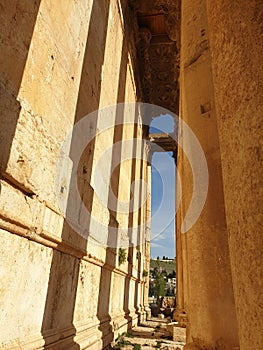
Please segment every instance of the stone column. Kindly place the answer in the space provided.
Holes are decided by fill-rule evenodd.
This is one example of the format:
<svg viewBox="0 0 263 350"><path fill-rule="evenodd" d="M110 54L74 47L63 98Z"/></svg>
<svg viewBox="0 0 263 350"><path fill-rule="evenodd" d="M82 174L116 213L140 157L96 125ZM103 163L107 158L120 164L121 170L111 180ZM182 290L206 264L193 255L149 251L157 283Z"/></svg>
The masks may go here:
<svg viewBox="0 0 263 350"><path fill-rule="evenodd" d="M183 241L185 236L181 234L180 226L182 222L182 216L181 208L177 206L178 201L180 196L176 193L176 209L177 207L176 214L175 235L176 235L175 239L176 245L176 309L173 316L174 320L178 321L179 327L185 327L186 325L185 319L186 319L184 300L185 298L185 294L187 293L186 288L184 288L185 284L184 277L184 267L186 267L186 261L183 261ZM177 178L176 180L177 184L176 185L177 191L181 191L178 185Z"/></svg>
<svg viewBox="0 0 263 350"><path fill-rule="evenodd" d="M142 258L141 281L142 279L141 288L141 304L142 320L145 321L147 317L147 311L146 311L148 304L148 294L147 281L148 277L145 275L145 271L148 271L147 253L146 246L147 224L147 201L144 199L147 198L147 190L146 186L147 180L147 160L146 160L148 148L145 142L143 151L144 155L144 159L142 161L142 180L144 184L142 188L141 201L141 246Z"/></svg>
<svg viewBox="0 0 263 350"><path fill-rule="evenodd" d="M224 205L221 163L214 100L209 43L207 33L206 0L183 0L182 6L181 66L180 79L181 103L181 118L188 124L200 143L206 158L209 176L208 191L206 201L198 219L186 233L181 233L182 244L184 306L187 313L187 345L184 349L224 349L233 350L238 344L237 328L229 257L228 242ZM198 182L194 193L193 173L191 163L184 152L186 148L195 161L200 159L192 143L191 138L181 124L179 128L179 138L182 142L178 157L180 179L182 183L182 194L181 213L178 219L178 228L181 232L181 225L191 204L192 197L195 196L195 207L199 202L199 196L205 186Z"/></svg>
<svg viewBox="0 0 263 350"><path fill-rule="evenodd" d="M263 91L263 4L262 0L242 1L215 0L217 1L207 1L209 31L217 117L222 163L222 169L225 200L226 217L229 239L230 258L232 271L234 292L237 314L240 343L240 348L244 350L262 348L263 340L263 300L262 296L263 284L263 255L262 220L263 180L262 161L263 157L262 143L263 107L262 101Z"/></svg>
<svg viewBox="0 0 263 350"><path fill-rule="evenodd" d="M148 273L148 276L145 277L144 296L144 308L147 316L150 316L150 310L148 296L149 298L149 283L150 261L150 233L151 211L151 164L148 163L146 169L147 197L146 204L145 209L146 207L146 225L145 230L146 228L145 237L145 269Z"/></svg>

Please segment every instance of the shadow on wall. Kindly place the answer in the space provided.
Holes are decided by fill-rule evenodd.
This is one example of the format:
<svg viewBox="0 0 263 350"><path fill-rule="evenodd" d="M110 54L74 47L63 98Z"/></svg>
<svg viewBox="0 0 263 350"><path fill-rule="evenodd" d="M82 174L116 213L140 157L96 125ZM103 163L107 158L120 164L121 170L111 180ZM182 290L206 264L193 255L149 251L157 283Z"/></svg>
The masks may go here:
<svg viewBox="0 0 263 350"><path fill-rule="evenodd" d="M41 0L27 0L22 2L18 0L13 0L9 2L0 1L0 18L1 22L0 45L0 102L0 150L0 170L2 175L5 172L7 165L16 128L21 108L20 104L17 100L23 74L27 59L31 41Z"/></svg>
<svg viewBox="0 0 263 350"><path fill-rule="evenodd" d="M110 312L111 286L113 282L112 277L113 272L108 267L114 268L116 264L117 247L117 239L115 232L119 225L117 218L118 203L117 200L119 193L120 165L114 168L114 164L121 164L122 145L121 141L123 136L124 108L125 107L121 106L116 109L115 122L113 142L115 146L112 152L112 162L110 172L111 175L110 184L112 192L109 192L108 201L108 206L110 214L108 234L108 246L106 252L105 264L102 268L101 273L97 314L100 324L99 329L102 335L102 347L104 348L114 340L114 331L110 323L111 319ZM117 103L125 102L125 92L127 71L128 59L128 51L124 40L122 48L119 76L118 82Z"/></svg>
<svg viewBox="0 0 263 350"><path fill-rule="evenodd" d="M62 232L62 241L69 242L78 247L78 258L58 251L54 249L47 294L41 332L45 341L45 346L50 345L63 347L64 346L71 349L81 349L75 340L76 330L73 323L78 283L80 278L80 259L82 258L87 247L87 240L83 238L72 230L65 220ZM109 11L109 0L102 0L98 1L94 0L92 8L83 65L76 109L75 124L83 117L99 108L99 104L101 92L101 76L104 60ZM89 184L91 177L91 166L93 161L94 151L94 139L84 151L79 166L78 173L79 187L82 192L83 201L90 213L92 209L93 197L93 191ZM98 119L94 117L92 126L96 129ZM89 222L86 228L89 233ZM82 208L77 208L80 214Z"/></svg>
<svg viewBox="0 0 263 350"><path fill-rule="evenodd" d="M125 277L124 288L125 292L123 298L123 309L128 325L128 329L131 329L132 325L132 318L130 315L130 311L129 307L130 303L129 299L130 293L129 293L131 285L132 270L133 264L134 246L132 240L134 214L133 216L134 204L134 196L131 190L130 197L129 213L128 220L128 228L129 242L130 242L128 250L128 273ZM138 122L138 111L136 106L135 113L135 117L134 121L135 121L133 133L132 159L136 159L137 149L137 144ZM136 161L132 162L131 171L130 184L134 183L136 176Z"/></svg>
<svg viewBox="0 0 263 350"><path fill-rule="evenodd" d="M140 317L141 317L140 308L141 305L142 304L138 305L138 300L142 301L142 294L140 298L138 298L140 292L141 294L143 290L138 290L141 288L141 284L139 283L140 279L141 271L141 255L140 253L138 260L138 266L137 279L135 283L134 305L138 318L139 323L142 321ZM143 243L142 240L142 231L141 226L142 222L141 218L142 212L142 207L140 206L138 213L138 223L134 223L139 226L138 227L137 238L137 246L139 246ZM139 203L142 203L142 192L143 194L142 187L142 181L140 181L139 196ZM141 161L140 164L140 179L143 179L143 161ZM140 159L142 160L143 158L144 148L142 144Z"/></svg>

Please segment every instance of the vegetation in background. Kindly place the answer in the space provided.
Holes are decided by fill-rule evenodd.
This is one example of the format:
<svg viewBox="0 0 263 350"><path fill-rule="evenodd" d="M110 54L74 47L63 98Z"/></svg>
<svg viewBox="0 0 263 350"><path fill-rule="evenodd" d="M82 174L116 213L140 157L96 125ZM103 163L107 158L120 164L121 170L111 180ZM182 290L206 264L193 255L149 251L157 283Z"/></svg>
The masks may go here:
<svg viewBox="0 0 263 350"><path fill-rule="evenodd" d="M176 265L175 260L171 261L171 260L166 261L158 259L151 259L150 264L150 272L149 295L153 296L158 299L163 296L174 296L175 285L172 279L176 277Z"/></svg>
<svg viewBox="0 0 263 350"><path fill-rule="evenodd" d="M154 296L159 300L159 298L165 295L165 290L166 284L165 280L165 276L162 272L161 274L160 270L157 268L156 267L152 273L152 277L154 278L155 282L154 286L153 286L151 291Z"/></svg>
<svg viewBox="0 0 263 350"><path fill-rule="evenodd" d="M120 350L124 348L128 345L131 345L133 348L133 350L141 350L141 345L136 343L134 344L133 344L128 340L125 339L126 333L123 334L118 336L117 342L113 348L115 350Z"/></svg>
<svg viewBox="0 0 263 350"><path fill-rule="evenodd" d="M147 277L148 275L148 271L144 269L143 272L143 277Z"/></svg>
<svg viewBox="0 0 263 350"><path fill-rule="evenodd" d="M118 338L117 342L113 348L115 350L119 350L128 345L131 345L131 342L126 340L125 339L123 335L119 335Z"/></svg>
<svg viewBox="0 0 263 350"><path fill-rule="evenodd" d="M137 251L136 255L136 259L139 260L141 259L141 252L139 251Z"/></svg>
<svg viewBox="0 0 263 350"><path fill-rule="evenodd" d="M127 253L125 249L121 248L119 248L119 254L118 258L119 264L120 265L124 263L125 263L125 262L127 258Z"/></svg>
<svg viewBox="0 0 263 350"><path fill-rule="evenodd" d="M166 343L167 342L160 341L156 341L156 345L154 347L158 349L160 349L162 344L162 343Z"/></svg>
<svg viewBox="0 0 263 350"><path fill-rule="evenodd" d="M174 272L172 271L176 271L176 262L174 261L165 261L159 260L159 261L155 259L151 259L150 262L150 268L153 269L156 267L159 267L167 272L167 274L170 274Z"/></svg>
<svg viewBox="0 0 263 350"><path fill-rule="evenodd" d="M124 333L123 332L123 336L131 338L134 338L134 335L132 333L128 332Z"/></svg>

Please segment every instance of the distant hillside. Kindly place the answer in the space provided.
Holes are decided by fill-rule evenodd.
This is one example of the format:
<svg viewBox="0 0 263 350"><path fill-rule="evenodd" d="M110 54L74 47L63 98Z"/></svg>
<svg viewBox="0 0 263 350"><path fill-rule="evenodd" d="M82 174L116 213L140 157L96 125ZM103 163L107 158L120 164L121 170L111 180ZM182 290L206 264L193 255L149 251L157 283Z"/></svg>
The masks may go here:
<svg viewBox="0 0 263 350"><path fill-rule="evenodd" d="M171 261L159 260L160 267L161 267L166 270L168 274L172 273L174 269L175 272L176 270L176 263L175 261ZM150 268L154 268L158 266L157 261L156 259L151 259L150 262Z"/></svg>
<svg viewBox="0 0 263 350"><path fill-rule="evenodd" d="M157 128L150 126L149 134L150 132L150 134L159 133L163 133L163 131Z"/></svg>

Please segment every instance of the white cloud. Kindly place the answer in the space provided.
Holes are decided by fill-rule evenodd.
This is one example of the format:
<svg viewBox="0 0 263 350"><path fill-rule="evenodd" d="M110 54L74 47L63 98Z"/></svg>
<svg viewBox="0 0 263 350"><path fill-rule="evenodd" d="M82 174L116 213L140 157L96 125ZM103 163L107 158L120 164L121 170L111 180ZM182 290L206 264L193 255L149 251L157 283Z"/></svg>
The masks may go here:
<svg viewBox="0 0 263 350"><path fill-rule="evenodd" d="M151 247L154 248L163 248L165 247L157 243L153 242L151 242Z"/></svg>

